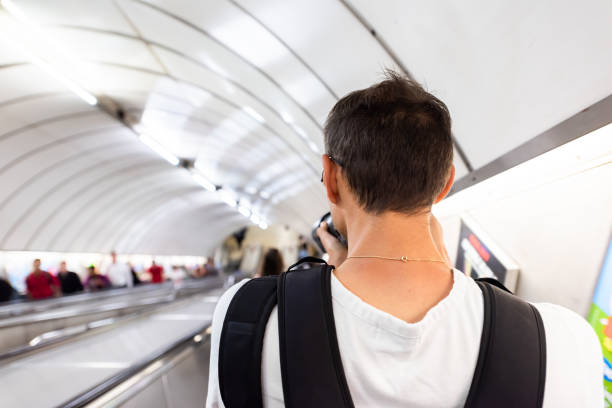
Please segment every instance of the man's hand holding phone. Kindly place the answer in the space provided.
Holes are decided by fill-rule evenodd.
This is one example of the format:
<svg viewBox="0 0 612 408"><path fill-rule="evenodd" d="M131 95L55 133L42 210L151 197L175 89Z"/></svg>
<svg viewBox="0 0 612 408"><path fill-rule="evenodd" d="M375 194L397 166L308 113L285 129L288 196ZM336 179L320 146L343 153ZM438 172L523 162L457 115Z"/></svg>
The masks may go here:
<svg viewBox="0 0 612 408"><path fill-rule="evenodd" d="M326 251L329 255L329 264L338 267L346 260L347 254L347 249L338 239L328 232L328 226L326 222L322 222L317 230L317 234L320 240Z"/></svg>

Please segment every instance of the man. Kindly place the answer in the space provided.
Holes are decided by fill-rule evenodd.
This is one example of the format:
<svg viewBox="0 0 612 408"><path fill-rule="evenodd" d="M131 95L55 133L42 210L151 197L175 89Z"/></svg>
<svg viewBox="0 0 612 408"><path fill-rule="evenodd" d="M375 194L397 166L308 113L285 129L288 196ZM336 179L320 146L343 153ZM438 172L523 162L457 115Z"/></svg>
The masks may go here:
<svg viewBox="0 0 612 408"><path fill-rule="evenodd" d="M58 276L57 276L61 285L61 290L63 294L69 294L77 292L83 291L83 286L80 277L74 272L67 270L67 265L65 261L62 261L59 266Z"/></svg>
<svg viewBox="0 0 612 408"><path fill-rule="evenodd" d="M5 279L2 277L0 277L0 302L5 302L10 300L14 298L16 294L15 290L9 282L9 281Z"/></svg>
<svg viewBox="0 0 612 408"><path fill-rule="evenodd" d="M111 283L109 279L105 275L101 274L97 274L96 271L95 265L91 264L88 268L88 275L85 281L84 285L87 290L92 292L107 289L111 287Z"/></svg>
<svg viewBox="0 0 612 408"><path fill-rule="evenodd" d="M40 259L35 259L33 262L33 269L26 279L26 292L29 299L43 299L61 295L60 286L56 278L46 271L40 270L41 263Z"/></svg>
<svg viewBox="0 0 612 408"><path fill-rule="evenodd" d="M205 265L204 266L204 275L202 276L214 276L218 275L218 271L215 265L214 260L212 257L207 257L207 260Z"/></svg>
<svg viewBox="0 0 612 408"><path fill-rule="evenodd" d="M117 259L117 255L115 251L111 251L111 263L106 269L106 275L114 287L133 287L133 280L131 270L127 264L118 262Z"/></svg>
<svg viewBox="0 0 612 408"><path fill-rule="evenodd" d="M460 407L465 405L479 353L484 311L482 292L474 281L461 272L452 269L443 244L441 227L431 213L431 207L447 195L454 181L453 152L450 116L445 105L414 82L390 73L386 80L369 88L351 93L340 100L331 111L324 130L326 153L323 157L323 180L335 227L347 238L348 248L343 247L322 225L318 233L336 269L331 278L332 305L339 350L350 393L355 407ZM535 304L544 322L547 358L543 407L601 407L603 399L601 352L594 332L581 317L561 307L548 304ZM274 308L266 327L262 356L261 380L264 407L283 407L284 403L279 354L278 317ZM211 359L207 407L224 407L219 394L218 371L219 339L227 308L243 281L222 295L214 314L211 344ZM496 406L508 406L502 400Z"/></svg>
<svg viewBox="0 0 612 408"><path fill-rule="evenodd" d="M155 261L153 260L150 269L149 267L147 271L151 276L151 282L154 283L162 283L164 280L163 274L164 270L161 266L157 265Z"/></svg>

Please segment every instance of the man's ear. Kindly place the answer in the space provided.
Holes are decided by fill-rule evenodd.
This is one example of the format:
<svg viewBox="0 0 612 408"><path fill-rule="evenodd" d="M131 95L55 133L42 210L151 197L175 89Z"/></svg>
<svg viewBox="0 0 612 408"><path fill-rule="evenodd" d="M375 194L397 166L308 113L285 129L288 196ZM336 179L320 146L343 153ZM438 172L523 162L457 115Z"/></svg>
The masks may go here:
<svg viewBox="0 0 612 408"><path fill-rule="evenodd" d="M455 168L452 164L448 179L444 188L440 194L437 197L434 202L434 204L439 202L447 196L451 189L454 182L455 174Z"/></svg>
<svg viewBox="0 0 612 408"><path fill-rule="evenodd" d="M338 166L330 159L327 154L322 155L323 175L323 182L326 192L328 199L332 204L338 204L339 200L339 195L337 179L338 173Z"/></svg>

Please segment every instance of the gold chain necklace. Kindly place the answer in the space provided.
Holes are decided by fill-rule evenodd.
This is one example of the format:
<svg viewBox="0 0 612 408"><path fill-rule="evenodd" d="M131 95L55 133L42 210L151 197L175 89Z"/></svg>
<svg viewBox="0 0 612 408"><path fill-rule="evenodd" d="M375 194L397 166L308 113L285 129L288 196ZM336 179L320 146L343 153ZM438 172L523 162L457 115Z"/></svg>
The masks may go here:
<svg viewBox="0 0 612 408"><path fill-rule="evenodd" d="M448 261L437 259L415 258L410 258L405 256L397 257L391 257L377 256L371 255L373 256L349 256L345 259L358 259L367 258L387 260L398 261L406 263L409 262L437 262L446 264Z"/></svg>

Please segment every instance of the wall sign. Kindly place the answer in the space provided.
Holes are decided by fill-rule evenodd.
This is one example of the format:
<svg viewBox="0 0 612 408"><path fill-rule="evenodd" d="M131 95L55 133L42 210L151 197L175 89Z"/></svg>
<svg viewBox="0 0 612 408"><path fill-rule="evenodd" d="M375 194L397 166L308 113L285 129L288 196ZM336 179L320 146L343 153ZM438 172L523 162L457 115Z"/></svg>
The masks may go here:
<svg viewBox="0 0 612 408"><path fill-rule="evenodd" d="M498 248L488 236L478 228L474 222L466 219L461 219L461 225L459 243L455 267L473 278L493 278L498 280L514 293L516 289L519 269L502 250Z"/></svg>

